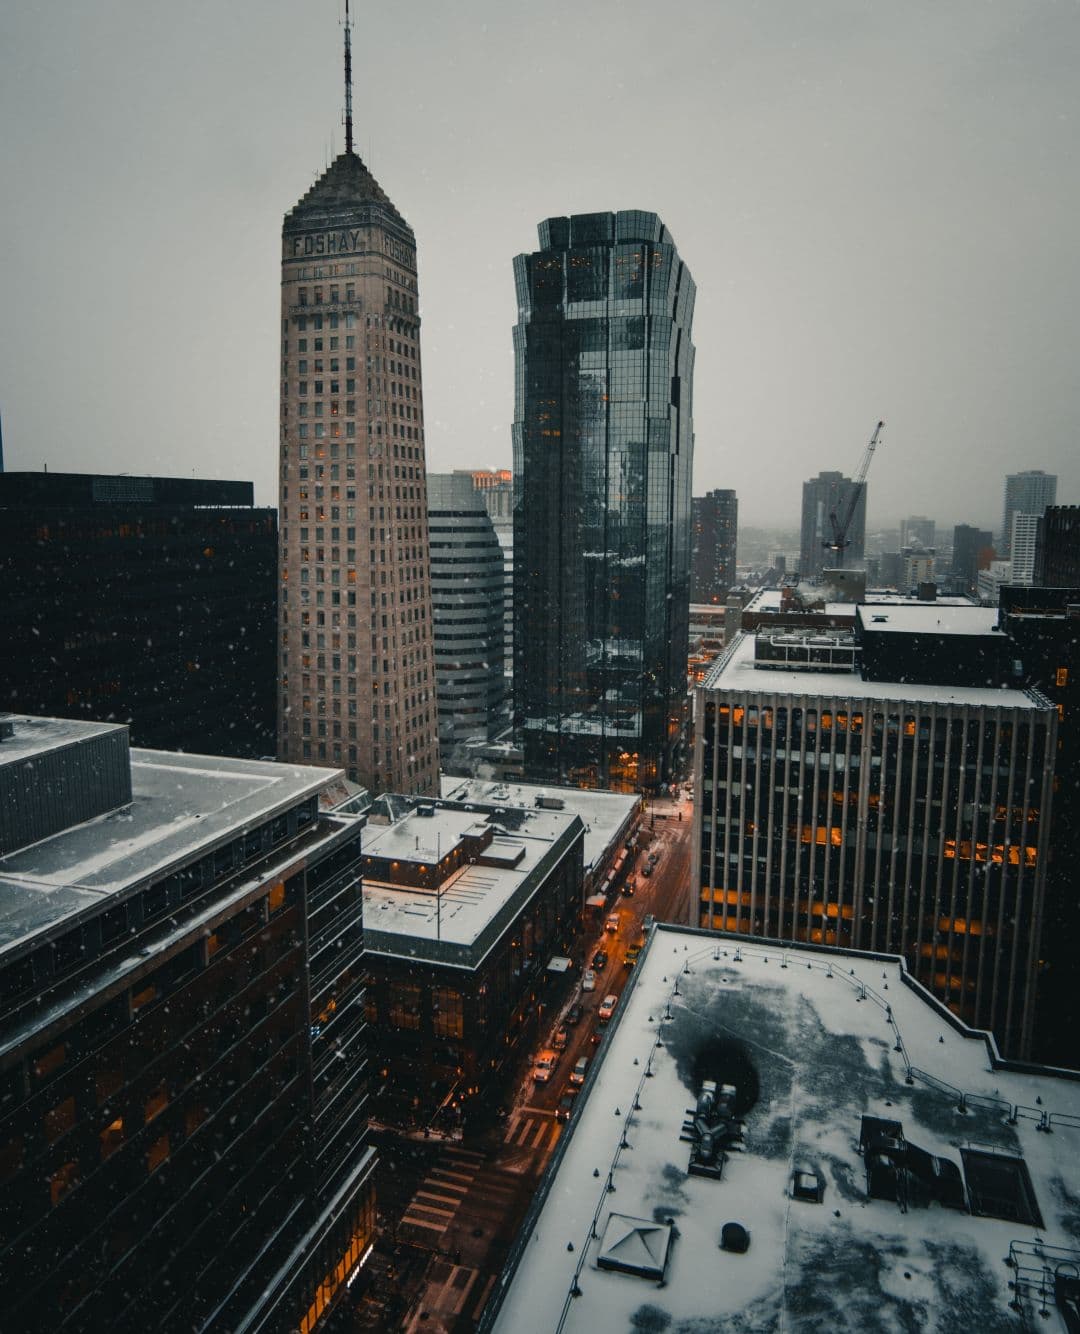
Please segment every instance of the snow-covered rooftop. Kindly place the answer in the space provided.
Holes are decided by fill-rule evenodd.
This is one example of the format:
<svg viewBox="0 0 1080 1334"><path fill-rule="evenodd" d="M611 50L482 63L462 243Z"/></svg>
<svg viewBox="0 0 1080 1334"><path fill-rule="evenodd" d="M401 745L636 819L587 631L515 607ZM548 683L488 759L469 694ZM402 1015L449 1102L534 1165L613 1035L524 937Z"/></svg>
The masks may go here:
<svg viewBox="0 0 1080 1334"><path fill-rule="evenodd" d="M467 863L449 874L437 890L394 885L365 872L363 891L366 946L375 953L399 954L474 967L500 930L539 887L582 830L574 812L542 810L517 811L504 824L491 804L481 811L464 811L437 805L433 816L422 816L413 811L388 828L366 827L363 848L365 856L417 861L417 840L427 844L432 862L452 850L449 838L493 825L496 831L485 856L502 864Z"/></svg>
<svg viewBox="0 0 1080 1334"><path fill-rule="evenodd" d="M313 795L334 778L338 771L270 762L131 749L132 804L72 827L0 859L0 951L82 911L105 895L116 894L189 861Z"/></svg>
<svg viewBox="0 0 1080 1334"><path fill-rule="evenodd" d="M1080 1082L1059 1073L1004 1065L985 1036L959 1027L936 1001L908 979L901 961L858 954L772 948L688 929L654 928L492 1300L485 1327L507 1334L530 1328L581 1334L613 1330L763 1334L767 1331L990 1331L1022 1328L1009 1302L1019 1301L1040 1330L1065 1331L1051 1294L1043 1306L1042 1277L1080 1258ZM898 1123L931 1192L953 1170L992 1207L991 1192L978 1185L971 1149L1000 1181L1026 1173L1040 1226L932 1203L869 1197L860 1137L864 1115ZM681 1136L706 1078L735 1086L743 1142L728 1152L718 1179L687 1173L691 1146ZM664 1283L598 1265L612 1213L634 1221L675 1224ZM719 1246L725 1223L738 1223L750 1233L745 1253ZM818 1178L822 1201L792 1197L796 1172ZM938 1177L935 1157L953 1165Z"/></svg>
<svg viewBox="0 0 1080 1334"><path fill-rule="evenodd" d="M998 630L999 608L977 606L969 602L945 601L909 602L897 604L877 604L859 605L858 614L862 625L874 631L943 635L990 635Z"/></svg>
<svg viewBox="0 0 1080 1334"><path fill-rule="evenodd" d="M21 715L13 716L17 725L13 735L0 742L0 766L22 761L96 737L125 730L122 725L46 717L27 716Z"/></svg>
<svg viewBox="0 0 1080 1334"><path fill-rule="evenodd" d="M1008 688L999 689L865 680L855 671L833 671L822 672L780 669L756 665L754 655L754 633L743 633L734 640L729 650L718 660L705 679L702 688L849 699L913 701L954 705L1027 709L1036 707L1032 699L1024 692Z"/></svg>
<svg viewBox="0 0 1080 1334"><path fill-rule="evenodd" d="M585 825L584 859L586 871L600 862L611 844L629 824L640 801L636 795L549 785L538 785L506 781L498 783L443 775L441 779L441 796L450 801L474 802L534 809L538 798L562 800L564 811L578 814Z"/></svg>

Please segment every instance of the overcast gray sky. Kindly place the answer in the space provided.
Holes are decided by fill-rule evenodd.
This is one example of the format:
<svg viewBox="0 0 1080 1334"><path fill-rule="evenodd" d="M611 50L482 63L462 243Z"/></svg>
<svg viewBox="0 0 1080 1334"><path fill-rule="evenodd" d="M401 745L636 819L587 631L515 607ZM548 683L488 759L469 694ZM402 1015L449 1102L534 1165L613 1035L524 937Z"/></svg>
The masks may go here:
<svg viewBox="0 0 1080 1334"><path fill-rule="evenodd" d="M802 480L823 468L855 469L877 418L888 424L869 482L872 527L918 511L949 521L999 522L1003 474L1035 466L1059 473L1058 502L1080 503L1079 281L1080 8L1075 0L576 0L417 0L354 6L357 146L418 236L428 468L511 465L513 254L536 247L536 222L553 214L625 208L653 209L666 221L697 283L694 490L736 487L745 523L796 522ZM282 217L342 145L341 0L10 0L0 8L0 209L0 403L7 468L154 472L254 479L261 503L276 502L279 240Z"/></svg>

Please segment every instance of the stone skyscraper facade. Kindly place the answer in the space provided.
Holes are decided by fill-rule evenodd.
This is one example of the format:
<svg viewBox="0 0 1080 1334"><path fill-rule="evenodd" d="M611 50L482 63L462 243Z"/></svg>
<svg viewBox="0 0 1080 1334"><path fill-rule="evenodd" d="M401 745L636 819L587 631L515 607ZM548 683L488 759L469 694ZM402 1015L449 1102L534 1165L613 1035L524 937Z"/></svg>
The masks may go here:
<svg viewBox="0 0 1080 1334"><path fill-rule="evenodd" d="M515 329L516 392L514 428L514 684L516 724L522 731L525 774L531 779L621 790L653 789L676 776L688 716L686 682L689 612L694 282L663 222L652 212L629 211L547 219L539 228L540 250L515 259L518 323Z"/></svg>
<svg viewBox="0 0 1080 1334"><path fill-rule="evenodd" d="M283 227L280 434L280 558L278 755L285 760L342 766L351 778L374 791L436 793L438 757L415 236L351 146L351 120L347 147L286 216Z"/></svg>

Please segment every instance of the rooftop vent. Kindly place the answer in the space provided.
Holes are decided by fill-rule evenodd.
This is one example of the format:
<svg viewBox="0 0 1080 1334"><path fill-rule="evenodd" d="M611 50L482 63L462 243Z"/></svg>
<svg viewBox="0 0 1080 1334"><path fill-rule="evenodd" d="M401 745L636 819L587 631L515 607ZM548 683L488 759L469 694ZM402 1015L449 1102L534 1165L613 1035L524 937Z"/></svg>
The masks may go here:
<svg viewBox="0 0 1080 1334"><path fill-rule="evenodd" d="M433 804L429 803L421 803L416 808L416 814L421 817L426 818L433 818L435 813L435 808Z"/></svg>
<svg viewBox="0 0 1080 1334"><path fill-rule="evenodd" d="M692 1145L687 1170L688 1174L720 1179L728 1151L741 1149L743 1137L743 1123L735 1114L737 1094L735 1086L728 1084L718 1086L715 1081L706 1079L702 1084L696 1107L687 1111L688 1120L684 1122L680 1138Z"/></svg>
<svg viewBox="0 0 1080 1334"><path fill-rule="evenodd" d="M730 1252L742 1254L748 1250L750 1243L750 1233L742 1224L733 1221L725 1224L721 1232L721 1248Z"/></svg>
<svg viewBox="0 0 1080 1334"><path fill-rule="evenodd" d="M819 1174L806 1170L796 1170L793 1176L791 1193L792 1198L815 1203L822 1203L824 1194L824 1183Z"/></svg>
<svg viewBox="0 0 1080 1334"><path fill-rule="evenodd" d="M911 1205L925 1205L935 1201L945 1206L967 1211L963 1178L957 1165L950 1160L937 1157L905 1139L901 1122L863 1115L859 1146L864 1158L868 1197L895 1201L904 1212Z"/></svg>

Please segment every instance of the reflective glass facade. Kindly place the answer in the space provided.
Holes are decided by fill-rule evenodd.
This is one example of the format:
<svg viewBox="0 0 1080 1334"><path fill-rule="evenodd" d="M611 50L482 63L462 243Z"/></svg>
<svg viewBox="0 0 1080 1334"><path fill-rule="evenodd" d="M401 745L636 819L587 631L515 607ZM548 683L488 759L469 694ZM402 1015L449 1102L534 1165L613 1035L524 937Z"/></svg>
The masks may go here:
<svg viewBox="0 0 1080 1334"><path fill-rule="evenodd" d="M540 250L514 259L519 320L514 331L516 375L514 439L514 706L528 778L628 790L653 787L671 778L687 720L686 679L689 600L694 283L665 227L653 213L630 211L548 219L539 228Z"/></svg>

